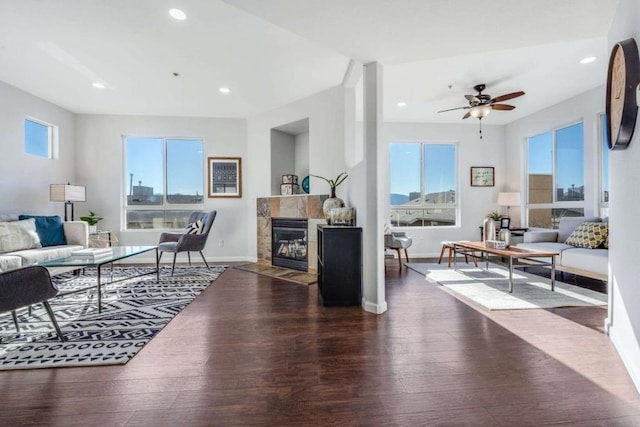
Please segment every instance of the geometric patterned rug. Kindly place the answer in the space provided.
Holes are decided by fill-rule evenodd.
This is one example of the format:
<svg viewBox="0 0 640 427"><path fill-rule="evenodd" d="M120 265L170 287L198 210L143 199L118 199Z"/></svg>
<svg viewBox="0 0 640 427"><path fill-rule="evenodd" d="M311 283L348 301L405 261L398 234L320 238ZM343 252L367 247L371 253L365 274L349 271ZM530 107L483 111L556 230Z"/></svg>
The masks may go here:
<svg viewBox="0 0 640 427"><path fill-rule="evenodd" d="M50 303L66 342L60 342L42 304L34 305L30 316L27 307L17 311L21 335L17 335L10 313L0 314L0 370L102 365L125 364L166 325L216 279L225 270L226 266L211 266L210 271L203 267L176 267L173 278L170 267L161 267L160 281L156 280L155 268L145 267L113 267L113 281L109 282L109 268L102 268L102 313L98 313L96 286L92 286L89 290L52 299ZM58 275L52 278L59 288L61 293L93 285L97 282L95 269L85 269L85 273L76 278L70 273Z"/></svg>

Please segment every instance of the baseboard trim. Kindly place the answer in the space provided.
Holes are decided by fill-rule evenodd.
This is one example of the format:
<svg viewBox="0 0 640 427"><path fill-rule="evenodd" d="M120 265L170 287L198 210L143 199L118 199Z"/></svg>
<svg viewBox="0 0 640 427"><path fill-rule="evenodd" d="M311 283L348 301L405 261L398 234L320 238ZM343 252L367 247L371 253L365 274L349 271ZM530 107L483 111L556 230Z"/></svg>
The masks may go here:
<svg viewBox="0 0 640 427"><path fill-rule="evenodd" d="M609 337L614 345L618 354L620 357L631 379L639 392L640 392L640 369L637 362L640 358L640 351L633 351L628 344L624 346L624 337L620 337L617 332L617 328L613 325L609 325L608 330ZM637 353L635 354L628 354L630 353Z"/></svg>
<svg viewBox="0 0 640 427"><path fill-rule="evenodd" d="M379 304L367 301L363 298L362 301L362 307L365 311L376 314L381 314L387 311L387 305L386 301L383 301L383 302Z"/></svg>

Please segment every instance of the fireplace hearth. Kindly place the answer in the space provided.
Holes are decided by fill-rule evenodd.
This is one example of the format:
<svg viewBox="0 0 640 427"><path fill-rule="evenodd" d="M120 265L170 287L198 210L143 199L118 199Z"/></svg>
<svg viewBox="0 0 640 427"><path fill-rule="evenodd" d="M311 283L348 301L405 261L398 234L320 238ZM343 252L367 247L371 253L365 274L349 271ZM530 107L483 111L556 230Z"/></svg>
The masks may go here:
<svg viewBox="0 0 640 427"><path fill-rule="evenodd" d="M308 244L307 233L308 219L286 218L272 218L272 265L284 267L304 271L308 271Z"/></svg>

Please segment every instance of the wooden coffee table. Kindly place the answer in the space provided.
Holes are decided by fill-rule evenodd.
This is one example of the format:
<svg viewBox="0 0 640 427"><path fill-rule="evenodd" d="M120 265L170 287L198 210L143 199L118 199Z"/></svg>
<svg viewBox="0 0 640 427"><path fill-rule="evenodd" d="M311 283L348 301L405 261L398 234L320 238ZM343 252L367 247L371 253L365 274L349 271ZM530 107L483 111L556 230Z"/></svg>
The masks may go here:
<svg viewBox="0 0 640 427"><path fill-rule="evenodd" d="M507 264L509 273L509 292L513 293L513 274L514 260L527 260L529 264L547 265L551 267L551 291L555 290L555 257L560 253L556 251L545 251L533 250L515 247L510 247L506 249L498 249L486 247L484 242L452 242L454 250L454 269L457 270L457 258L456 254L471 251L481 252L480 258L486 261L486 267L488 270L489 259L489 255L494 255L508 260ZM544 261L543 258L551 258L551 262ZM495 260L490 261L495 263Z"/></svg>

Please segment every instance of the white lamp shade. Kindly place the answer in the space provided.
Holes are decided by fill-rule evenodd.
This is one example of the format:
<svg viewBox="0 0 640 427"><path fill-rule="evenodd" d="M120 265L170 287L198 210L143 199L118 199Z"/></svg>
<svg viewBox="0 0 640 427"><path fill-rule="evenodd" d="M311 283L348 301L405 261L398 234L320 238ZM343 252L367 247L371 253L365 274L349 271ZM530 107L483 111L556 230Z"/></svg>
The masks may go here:
<svg viewBox="0 0 640 427"><path fill-rule="evenodd" d="M479 105L472 107L469 111L469 113L472 117L481 119L486 116L491 112L491 107L487 105Z"/></svg>
<svg viewBox="0 0 640 427"><path fill-rule="evenodd" d="M86 201L86 191L85 186L72 185L68 184L50 184L50 201L65 202L82 202Z"/></svg>
<svg viewBox="0 0 640 427"><path fill-rule="evenodd" d="M498 195L498 205L503 206L518 206L522 203L520 200L521 196L520 192L500 192Z"/></svg>

